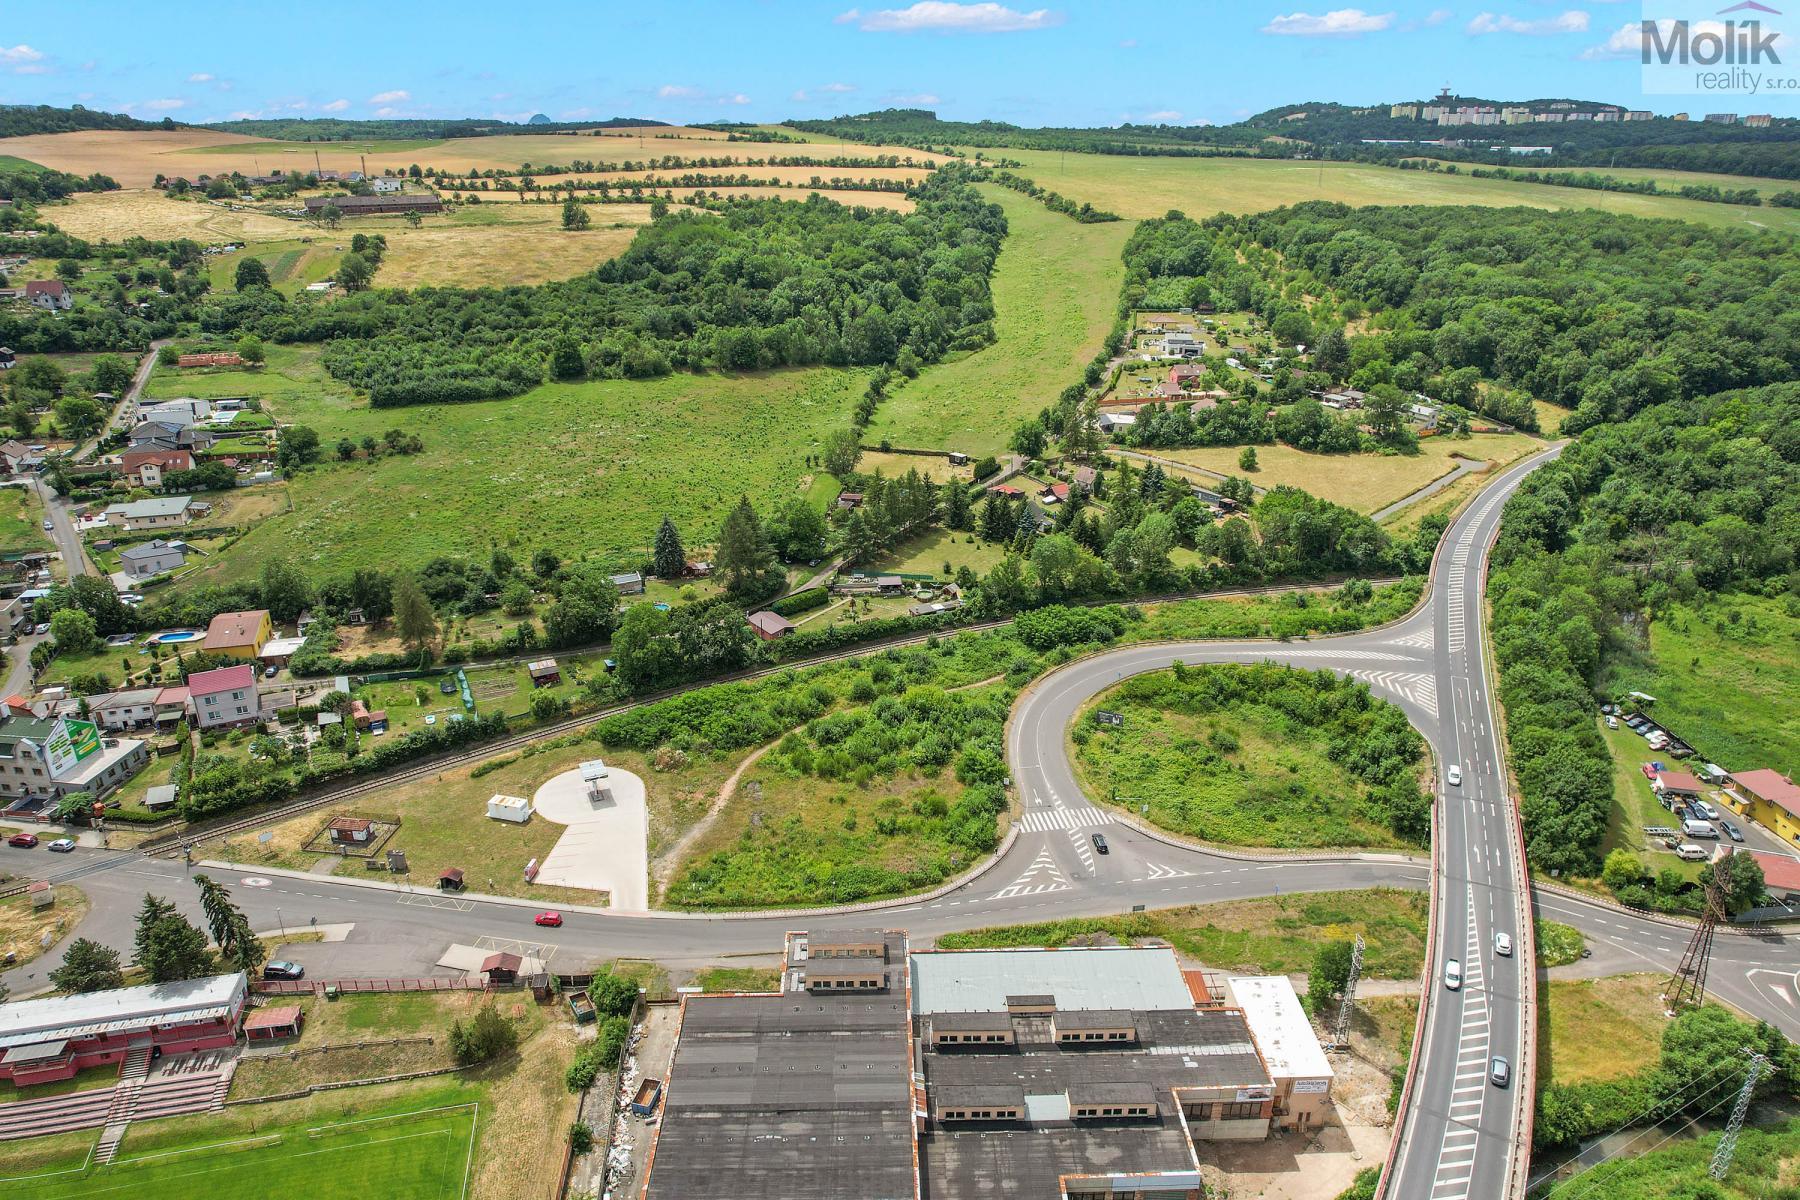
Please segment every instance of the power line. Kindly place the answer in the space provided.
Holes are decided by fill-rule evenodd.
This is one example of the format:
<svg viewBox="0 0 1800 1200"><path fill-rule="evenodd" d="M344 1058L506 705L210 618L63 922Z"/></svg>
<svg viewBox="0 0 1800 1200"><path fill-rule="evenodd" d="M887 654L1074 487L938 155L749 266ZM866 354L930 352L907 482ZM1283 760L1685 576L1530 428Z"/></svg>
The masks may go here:
<svg viewBox="0 0 1800 1200"><path fill-rule="evenodd" d="M1665 1109L1679 1101L1684 1105L1691 1102L1680 1100L1683 1095L1712 1078L1713 1073L1724 1071L1733 1065L1729 1059L1715 1064L1706 1072L1698 1076L1671 1095L1654 1099L1616 1126L1602 1134L1595 1135L1596 1139L1607 1137L1649 1120L1658 1109ZM1556 1166L1548 1174L1552 1175L1566 1166L1579 1161L1582 1151L1577 1153ZM1701 1094L1708 1094L1723 1082L1722 1078L1716 1081ZM1599 1162L1605 1162L1610 1155L1602 1158ZM1592 1167L1583 1169L1583 1174Z"/></svg>
<svg viewBox="0 0 1800 1200"><path fill-rule="evenodd" d="M1601 1181L1593 1175L1595 1169L1617 1158L1624 1151L1623 1147L1602 1157L1569 1181L1585 1185L1578 1191L1564 1193L1553 1187L1554 1200L1578 1200ZM1727 1092L1702 1110L1687 1118L1677 1127L1646 1149L1637 1153L1633 1157L1641 1157L1655 1151L1677 1136L1685 1132L1698 1120L1718 1107L1731 1093ZM1704 1092L1700 1097L1710 1096L1731 1081L1726 1077L1719 1080ZM1611 1132L1616 1133L1628 1126L1623 1125Z"/></svg>
<svg viewBox="0 0 1800 1200"><path fill-rule="evenodd" d="M1721 1180L1729 1169L1739 1135L1751 1100L1754 1087L1767 1061L1762 1054L1753 1054L1744 1080L1739 1092L1725 1131L1722 1135L1709 1168L1711 1179Z"/></svg>

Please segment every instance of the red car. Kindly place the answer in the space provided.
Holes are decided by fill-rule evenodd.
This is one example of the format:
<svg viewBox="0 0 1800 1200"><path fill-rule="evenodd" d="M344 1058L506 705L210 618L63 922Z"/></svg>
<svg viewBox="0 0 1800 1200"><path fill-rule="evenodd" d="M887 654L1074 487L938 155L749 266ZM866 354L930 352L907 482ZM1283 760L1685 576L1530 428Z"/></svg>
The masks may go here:
<svg viewBox="0 0 1800 1200"><path fill-rule="evenodd" d="M7 839L10 846L24 848L32 848L38 846L39 840L37 835L27 832L20 832Z"/></svg>
<svg viewBox="0 0 1800 1200"><path fill-rule="evenodd" d="M539 926L560 927L564 922L559 912L549 911L538 914L535 918L535 924Z"/></svg>

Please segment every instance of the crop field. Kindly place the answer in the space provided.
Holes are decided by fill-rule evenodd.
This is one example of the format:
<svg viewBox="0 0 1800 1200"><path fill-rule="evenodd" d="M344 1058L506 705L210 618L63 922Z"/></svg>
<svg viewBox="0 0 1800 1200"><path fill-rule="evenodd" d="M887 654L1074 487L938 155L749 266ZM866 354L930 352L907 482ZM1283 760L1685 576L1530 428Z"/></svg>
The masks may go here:
<svg viewBox="0 0 1800 1200"><path fill-rule="evenodd" d="M1064 195L1133 218L1155 217L1175 208L1197 219L1219 212L1256 212L1310 200L1328 200L1354 205L1450 205L1523 206L1554 210L1592 208L1628 215L1675 218L1716 226L1800 230L1800 210L1738 206L1668 197L1602 192L1347 163L1221 158L1123 157L1008 149L1003 154L1026 164L1016 172Z"/></svg>
<svg viewBox="0 0 1800 1200"><path fill-rule="evenodd" d="M267 1126L243 1137L134 1152L128 1140L125 1153L108 1165L0 1181L0 1196L29 1196L36 1200L131 1196L143 1200L176 1200L202 1191L213 1200L262 1200L277 1179L282 1191L327 1200L377 1195L394 1200L458 1200L467 1194L480 1111L476 1104L330 1122Z"/></svg>
<svg viewBox="0 0 1800 1200"><path fill-rule="evenodd" d="M805 147L777 143L727 142L723 133L701 130L648 128L641 130L608 130L601 136L561 134L527 134L435 140L369 140L334 142L283 142L209 130L141 131L101 130L0 139L0 154L20 157L50 168L85 174L101 170L128 188L150 187L156 174L188 177L237 170L249 175L314 169L357 170L401 170L416 164L461 172L476 168L516 169L522 164L566 164L572 160L621 161L663 156L757 158L805 153L817 157L864 157L888 152L946 160L920 152L825 142Z"/></svg>
<svg viewBox="0 0 1800 1200"><path fill-rule="evenodd" d="M1187 463L1210 472L1244 477L1261 488L1289 485L1363 513L1374 512L1455 469L1457 457L1487 462L1491 469L1513 461L1541 445L1524 434L1474 434L1465 439L1438 437L1422 439L1417 455L1359 454L1313 454L1282 445L1256 446L1258 469L1249 473L1238 468L1239 447L1149 450L1157 457Z"/></svg>
<svg viewBox="0 0 1800 1200"><path fill-rule="evenodd" d="M998 258L993 283L998 341L957 360L925 368L920 376L894 391L877 412L865 440L913 448L940 448L978 455L1000 451L1018 422L1053 402L1065 386L1077 382L1109 330L1124 270L1121 253L1133 227L1129 222L1082 225L1010 190L984 185L983 195L1003 206L1010 228Z"/></svg>
<svg viewBox="0 0 1800 1200"><path fill-rule="evenodd" d="M889 208L898 211L911 211L914 202L904 194L875 190L853 190L815 189L789 186L709 187L701 189L677 186L654 189L660 192L672 192L677 201L699 189L709 196L800 201L814 193L849 207ZM535 197L522 200L516 193L491 192L481 193L483 205L519 203L532 206L547 203ZM593 209L594 221L605 220L603 214L618 205L609 205ZM552 211L560 221L561 203L559 199Z"/></svg>
<svg viewBox="0 0 1800 1200"><path fill-rule="evenodd" d="M256 211L236 210L200 198L174 199L154 190L125 190L100 193L82 193L66 204L46 205L41 211L45 217L69 234L89 240L109 239L116 241L135 235L158 240L190 238L203 243L240 241L247 242L289 239L314 235L320 240L348 240L314 230L299 221Z"/></svg>
<svg viewBox="0 0 1800 1200"><path fill-rule="evenodd" d="M269 554L285 554L314 572L329 574L361 565L416 565L441 554L487 555L495 544L530 550L549 544L569 559L592 553L626 564L645 551L663 513L676 519L690 548L708 545L727 507L745 493L763 507L805 486L805 455L819 452L824 434L841 425L862 385L859 373L825 369L782 371L743 376L676 375L643 382L609 381L546 385L517 398L456 405L373 410L323 374L314 347L273 347L262 372L219 372L205 377L206 395L257 395L280 421L314 427L328 452L341 436L356 440L397 427L420 434L426 447L422 454L348 463L327 462L294 478L289 489L293 509L261 524L215 559L197 580L249 577ZM189 381L159 370L148 391L154 396L195 394Z"/></svg>

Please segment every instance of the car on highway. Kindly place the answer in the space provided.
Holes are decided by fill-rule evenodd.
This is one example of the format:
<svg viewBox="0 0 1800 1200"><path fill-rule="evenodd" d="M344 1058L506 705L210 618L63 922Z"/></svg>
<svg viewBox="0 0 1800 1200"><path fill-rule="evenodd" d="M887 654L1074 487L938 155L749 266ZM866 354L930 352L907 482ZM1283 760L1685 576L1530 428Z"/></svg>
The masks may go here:
<svg viewBox="0 0 1800 1200"><path fill-rule="evenodd" d="M70 853L76 848L76 842L71 838L59 838L47 844L46 849L52 852L61 853Z"/></svg>
<svg viewBox="0 0 1800 1200"><path fill-rule="evenodd" d="M1452 786L1460 786L1462 782L1462 772L1459 765L1452 765L1447 768L1446 776L1447 782Z"/></svg>
<svg viewBox="0 0 1800 1200"><path fill-rule="evenodd" d="M11 836L6 840L9 846L21 848L32 848L37 846L39 840L37 835L27 832L21 832Z"/></svg>
<svg viewBox="0 0 1800 1200"><path fill-rule="evenodd" d="M262 977L266 980L298 980L304 978L305 970L303 965L284 960L272 960L264 965Z"/></svg>
<svg viewBox="0 0 1800 1200"><path fill-rule="evenodd" d="M1510 935L1504 932L1496 932L1494 936L1494 949L1497 956L1510 957L1513 951L1513 944Z"/></svg>
<svg viewBox="0 0 1800 1200"><path fill-rule="evenodd" d="M1459 959L1449 959L1445 965L1443 975L1444 986L1449 990L1460 990L1463 979L1462 966Z"/></svg>
<svg viewBox="0 0 1800 1200"><path fill-rule="evenodd" d="M538 914L534 919L534 923L539 926L554 927L560 927L563 923L563 919L560 913L553 911L546 911Z"/></svg>
<svg viewBox="0 0 1800 1200"><path fill-rule="evenodd" d="M1095 851L1100 854L1108 854L1110 853L1108 844L1104 836L1098 833L1092 834L1092 840Z"/></svg>
<svg viewBox="0 0 1800 1200"><path fill-rule="evenodd" d="M1734 842L1741 843L1745 840L1742 830L1732 822L1721 820L1720 825L1728 837Z"/></svg>
<svg viewBox="0 0 1800 1200"><path fill-rule="evenodd" d="M1507 1059L1501 1056L1493 1056L1490 1062L1489 1076L1493 1085L1500 1088L1508 1087L1510 1080L1510 1065Z"/></svg>

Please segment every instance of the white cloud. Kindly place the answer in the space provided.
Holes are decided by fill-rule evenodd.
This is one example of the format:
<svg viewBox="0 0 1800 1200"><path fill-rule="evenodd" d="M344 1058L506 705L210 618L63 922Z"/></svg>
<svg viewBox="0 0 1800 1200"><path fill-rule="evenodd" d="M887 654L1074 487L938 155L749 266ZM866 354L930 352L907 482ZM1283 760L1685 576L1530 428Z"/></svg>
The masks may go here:
<svg viewBox="0 0 1800 1200"><path fill-rule="evenodd" d="M389 119L405 118L409 115L404 109L391 106L382 106L373 110L373 115L380 118Z"/></svg>
<svg viewBox="0 0 1800 1200"><path fill-rule="evenodd" d="M702 90L696 87L681 85L663 85L657 89L657 97L664 99L697 99L702 98L704 94Z"/></svg>
<svg viewBox="0 0 1800 1200"><path fill-rule="evenodd" d="M880 32L996 33L1035 30L1062 24L1063 15L1048 9L1020 11L992 1L970 4L949 2L945 0L920 0L907 8L871 11L865 14L854 8L836 18L836 23L855 23L863 31Z"/></svg>
<svg viewBox="0 0 1800 1200"><path fill-rule="evenodd" d="M889 100L893 103L910 106L934 105L940 102L940 98L937 94L926 92L921 93L901 94L890 95Z"/></svg>
<svg viewBox="0 0 1800 1200"><path fill-rule="evenodd" d="M1435 9L1424 18L1423 24L1430 27L1434 27L1442 24L1453 16L1452 11L1445 9Z"/></svg>
<svg viewBox="0 0 1800 1200"><path fill-rule="evenodd" d="M805 103L810 101L810 97L805 89L797 89L791 94L790 99L792 102Z"/></svg>
<svg viewBox="0 0 1800 1200"><path fill-rule="evenodd" d="M1292 36L1326 36L1345 37L1383 31L1389 28L1394 20L1395 13L1371 14L1360 9L1346 8L1317 15L1300 12L1274 17L1260 31L1266 34Z"/></svg>
<svg viewBox="0 0 1800 1200"><path fill-rule="evenodd" d="M1179 122L1182 118L1182 113L1176 110L1159 110L1145 115L1144 120L1149 123L1162 124L1169 124Z"/></svg>
<svg viewBox="0 0 1800 1200"><path fill-rule="evenodd" d="M340 98L326 103L320 106L322 112L341 112L346 110L351 106L347 99Z"/></svg>
<svg viewBox="0 0 1800 1200"><path fill-rule="evenodd" d="M165 112L177 110L185 107L186 101L179 98L159 98L140 102L131 107L144 110Z"/></svg>
<svg viewBox="0 0 1800 1200"><path fill-rule="evenodd" d="M737 106L747 105L751 102L749 97L742 93L737 93L727 97L723 97L721 102Z"/></svg>
<svg viewBox="0 0 1800 1200"><path fill-rule="evenodd" d="M1467 25L1467 32L1476 35L1507 33L1531 36L1549 36L1585 32L1589 29L1589 17L1585 11L1568 10L1555 17L1536 19L1523 19L1504 14L1480 13Z"/></svg>
<svg viewBox="0 0 1800 1200"><path fill-rule="evenodd" d="M49 74L51 70L43 53L26 44L21 44L9 47L0 44L0 69L13 74L26 75Z"/></svg>
<svg viewBox="0 0 1800 1200"><path fill-rule="evenodd" d="M215 78L214 74L201 72L188 75L188 83L206 83L213 82Z"/></svg>
<svg viewBox="0 0 1800 1200"><path fill-rule="evenodd" d="M405 102L411 99L410 93L405 90L391 90L378 93L370 97L368 103L376 105L390 105Z"/></svg>
<svg viewBox="0 0 1800 1200"><path fill-rule="evenodd" d="M840 82L833 82L822 86L817 90L827 93L841 94L853 92L857 90L856 86Z"/></svg>

